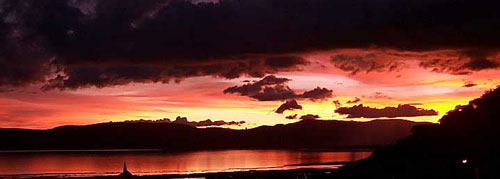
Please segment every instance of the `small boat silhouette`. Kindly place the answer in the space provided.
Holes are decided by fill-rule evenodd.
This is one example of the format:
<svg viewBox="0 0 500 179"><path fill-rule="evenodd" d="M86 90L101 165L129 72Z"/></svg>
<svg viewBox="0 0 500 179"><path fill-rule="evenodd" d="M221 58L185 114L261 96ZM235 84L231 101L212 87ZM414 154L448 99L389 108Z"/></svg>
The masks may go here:
<svg viewBox="0 0 500 179"><path fill-rule="evenodd" d="M126 162L124 162L123 170L122 173L119 174L119 178L122 179L128 179L133 178L133 176L127 169Z"/></svg>

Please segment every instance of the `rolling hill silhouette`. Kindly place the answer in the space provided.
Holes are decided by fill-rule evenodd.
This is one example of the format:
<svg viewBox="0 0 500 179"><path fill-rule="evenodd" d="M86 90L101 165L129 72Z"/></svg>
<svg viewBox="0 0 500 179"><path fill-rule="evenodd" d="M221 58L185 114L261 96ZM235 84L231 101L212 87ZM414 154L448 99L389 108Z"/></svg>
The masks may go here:
<svg viewBox="0 0 500 179"><path fill-rule="evenodd" d="M379 148L367 159L345 166L335 173L336 178L402 178L406 179L459 178L500 178L500 86L496 89L489 91L479 98L470 101L468 105L458 106L440 119L440 124L430 125L421 125L413 128L412 134L398 141L395 145Z"/></svg>
<svg viewBox="0 0 500 179"><path fill-rule="evenodd" d="M329 149L347 147L370 147L388 145L394 143L397 139L409 135L412 127L419 124L426 124L395 119L393 120L376 120L368 122L312 120L303 120L295 123L284 125L264 126L246 130L236 130L221 128L198 128L186 125L171 123L132 123L122 122L104 123L82 126L63 126L45 130L11 129L0 129L0 150L34 150L57 149L152 149L175 150L234 149Z"/></svg>

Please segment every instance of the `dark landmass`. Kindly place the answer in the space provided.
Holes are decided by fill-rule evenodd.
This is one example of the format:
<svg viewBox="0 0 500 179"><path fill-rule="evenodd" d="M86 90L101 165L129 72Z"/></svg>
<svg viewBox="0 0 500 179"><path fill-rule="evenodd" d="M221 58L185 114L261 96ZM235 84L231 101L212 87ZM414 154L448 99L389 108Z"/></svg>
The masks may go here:
<svg viewBox="0 0 500 179"><path fill-rule="evenodd" d="M299 122L285 125L264 126L246 130L236 130L221 128L197 128L192 126L172 123L158 123L122 122L104 123L82 126L63 126L45 130L11 129L0 129L0 150L74 150L97 149L150 149L175 150L247 149L324 149L329 150L336 149L383 146L395 143L397 139L409 135L413 126L426 123L420 123L396 119L391 120L377 120L366 122L323 120L303 120Z"/></svg>
<svg viewBox="0 0 500 179"><path fill-rule="evenodd" d="M336 171L333 178L352 178L415 179L463 179L467 178L474 179L489 179L500 178L500 88L488 92L481 97L471 101L466 106L458 106L440 119L440 124L430 125L420 125L413 128L411 135L399 140L395 145L378 148L369 158L345 166Z"/></svg>

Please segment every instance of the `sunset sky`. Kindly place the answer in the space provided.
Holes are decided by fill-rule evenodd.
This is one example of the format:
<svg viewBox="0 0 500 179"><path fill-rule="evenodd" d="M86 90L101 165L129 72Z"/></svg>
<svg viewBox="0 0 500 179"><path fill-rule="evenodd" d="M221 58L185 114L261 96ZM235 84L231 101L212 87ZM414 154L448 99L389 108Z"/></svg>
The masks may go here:
<svg viewBox="0 0 500 179"><path fill-rule="evenodd" d="M494 29L500 25L488 12L494 8L485 4L481 14L473 8L469 11L462 10L470 5L465 1L450 8L447 1L421 1L418 7L435 7L400 11L402 7L413 7L417 1L402 2L386 0L368 2L360 1L282 0L174 1L131 1L124 3L90 0L57 2L45 1L0 1L0 128L50 128L62 125L77 125L116 121L186 117L190 121L214 120L245 121L243 125L227 125L222 127L242 128L298 122L301 116L311 114L325 120L352 120L361 121L392 118L436 122L448 111L477 97L500 84L500 57L498 49L500 36ZM298 102L280 114L277 110L283 103Z"/></svg>

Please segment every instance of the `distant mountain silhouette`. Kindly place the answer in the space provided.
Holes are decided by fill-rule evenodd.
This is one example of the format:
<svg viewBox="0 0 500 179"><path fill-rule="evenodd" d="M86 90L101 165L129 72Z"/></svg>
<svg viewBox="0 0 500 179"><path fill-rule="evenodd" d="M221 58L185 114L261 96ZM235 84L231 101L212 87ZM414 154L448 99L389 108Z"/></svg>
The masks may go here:
<svg viewBox="0 0 500 179"><path fill-rule="evenodd" d="M419 124L426 124L395 119L393 120L377 120L366 122L323 120L303 120L299 122L285 125L264 126L246 130L236 130L221 128L197 128L192 126L172 123L158 123L122 122L104 123L82 126L63 126L45 130L11 129L0 129L0 150L85 149L154 149L177 150L226 149L328 149L346 147L368 147L388 145L396 142L399 138L409 135L412 127Z"/></svg>
<svg viewBox="0 0 500 179"><path fill-rule="evenodd" d="M335 178L363 178L368 179L373 178L434 179L449 179L462 178L489 179L500 178L500 87L486 93L480 98L470 101L468 105L458 106L440 119L440 124L430 125L422 125L414 127L412 134L399 141L395 145L379 148L367 159L345 166L335 173Z"/></svg>

